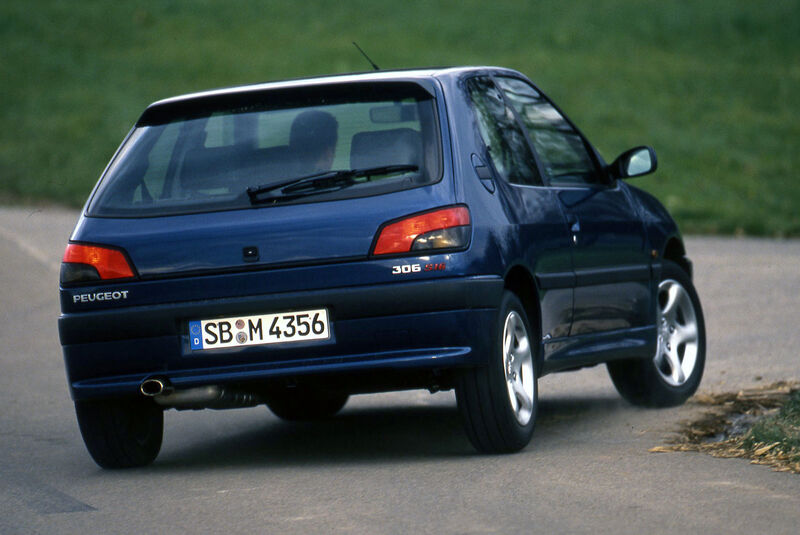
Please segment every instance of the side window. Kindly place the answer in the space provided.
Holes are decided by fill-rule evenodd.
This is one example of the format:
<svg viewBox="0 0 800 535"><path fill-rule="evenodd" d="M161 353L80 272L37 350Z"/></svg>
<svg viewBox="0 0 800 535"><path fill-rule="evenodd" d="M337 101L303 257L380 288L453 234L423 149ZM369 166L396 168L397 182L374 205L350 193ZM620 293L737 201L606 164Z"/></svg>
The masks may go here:
<svg viewBox="0 0 800 535"><path fill-rule="evenodd" d="M541 161L548 178L553 185L579 185L597 182L597 175L594 163L580 135L550 103L533 87L521 80L512 78L498 77L497 81L509 101L517 112L528 131L529 137Z"/></svg>
<svg viewBox="0 0 800 535"><path fill-rule="evenodd" d="M502 95L490 78L481 77L468 80L467 86L482 138L488 149L494 165L501 177L510 183L528 185L542 185L533 155L523 132L516 120L512 111L507 107Z"/></svg>

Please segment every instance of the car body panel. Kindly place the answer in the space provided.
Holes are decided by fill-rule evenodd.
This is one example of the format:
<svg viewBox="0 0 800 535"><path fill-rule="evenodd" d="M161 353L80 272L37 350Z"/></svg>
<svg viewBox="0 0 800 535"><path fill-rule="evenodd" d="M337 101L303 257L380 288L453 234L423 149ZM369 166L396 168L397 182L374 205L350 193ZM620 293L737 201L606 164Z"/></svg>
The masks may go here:
<svg viewBox="0 0 800 535"><path fill-rule="evenodd" d="M561 188L556 195L564 207L571 230L573 267L576 275L574 313L570 334L574 336L591 333L639 327L652 323L650 269L651 258L645 249L644 228L622 184L618 182L612 187Z"/></svg>
<svg viewBox="0 0 800 535"><path fill-rule="evenodd" d="M373 196L315 203L300 210L294 205L281 205L251 209L136 219L125 218L119 219L84 217L71 236L74 242L89 241L99 243L113 244L126 250L141 277L146 279L171 275L279 266L337 262L367 258L377 229L386 221L419 211L419 206L440 206L452 203L452 178L448 172L447 178L429 187L406 190L384 195L392 200L386 204L375 203ZM259 257L255 262L242 257L245 247L257 247Z"/></svg>
<svg viewBox="0 0 800 535"><path fill-rule="evenodd" d="M235 99L237 95L375 81L413 81L425 87L435 99L441 139L442 178L425 186L373 196L136 219L81 216L70 241L111 246L125 250L137 272L136 280L90 282L61 286L60 334L71 392L75 399L135 396L144 379L163 376L178 388L211 384L267 384L309 377L359 376L358 391L388 389L377 377L395 374L407 378L391 387L452 387L453 370L484 365L493 340L492 330L503 291L520 272L531 282L520 296L537 331L538 371L548 373L623 358L643 358L653 354L656 341L653 300L660 262L670 240L681 240L674 222L654 198L619 181L603 188L565 188L511 184L499 178L480 134L464 85L469 77L501 74L528 80L518 72L492 66L369 73L289 81L210 91L158 101L144 113L152 116L177 107L194 108L206 100ZM318 308L329 310L331 335L329 339L280 345L192 351L189 344L188 321ZM373 257L370 250L381 224L424 211L454 205L467 206L471 220L468 245L458 250ZM245 248L258 248L258 259L244 257Z"/></svg>
<svg viewBox="0 0 800 535"><path fill-rule="evenodd" d="M540 311L542 333L555 338L568 335L572 320L574 280L567 223L551 188L514 185L498 179L481 180L475 168L475 161L489 166L490 158L481 140L479 130L464 91L464 79L490 72L497 72L497 68L481 69L455 69L441 83L451 97L447 100L451 131L461 133L453 140L454 170L463 179L456 182L458 198L470 206L476 206L487 222L487 245L479 257L487 270L505 275L515 266L521 266L538 279L538 295L533 297L541 301Z"/></svg>

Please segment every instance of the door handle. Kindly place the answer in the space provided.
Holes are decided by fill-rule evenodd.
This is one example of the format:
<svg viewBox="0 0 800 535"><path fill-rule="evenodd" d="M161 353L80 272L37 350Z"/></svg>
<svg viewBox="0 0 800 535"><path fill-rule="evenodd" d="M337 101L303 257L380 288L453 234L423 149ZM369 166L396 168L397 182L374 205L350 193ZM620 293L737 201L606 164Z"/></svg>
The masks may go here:
<svg viewBox="0 0 800 535"><path fill-rule="evenodd" d="M569 214L568 219L570 226L571 238L574 245L578 245L578 233L580 233L580 222L576 215L572 214Z"/></svg>
<svg viewBox="0 0 800 535"><path fill-rule="evenodd" d="M495 185L493 179L493 174L489 168L478 155L473 153L471 156L471 162L477 176L483 185L490 193L494 193L495 189Z"/></svg>

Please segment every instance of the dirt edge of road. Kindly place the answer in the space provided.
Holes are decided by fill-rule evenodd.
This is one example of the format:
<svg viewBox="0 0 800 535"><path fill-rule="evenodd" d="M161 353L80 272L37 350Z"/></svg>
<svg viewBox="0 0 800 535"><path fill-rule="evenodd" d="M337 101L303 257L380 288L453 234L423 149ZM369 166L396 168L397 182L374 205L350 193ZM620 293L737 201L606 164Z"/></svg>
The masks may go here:
<svg viewBox="0 0 800 535"><path fill-rule="evenodd" d="M749 432L756 423L776 414L792 395L800 390L800 381L790 380L741 390L734 393L699 393L692 397L688 403L704 407L702 414L695 419L681 422L680 428L666 445L653 447L649 451L655 453L678 452L700 452L723 458L747 458L754 464L768 465L777 471L800 473L800 463L797 450L781 451L778 442L767 443L747 441Z"/></svg>

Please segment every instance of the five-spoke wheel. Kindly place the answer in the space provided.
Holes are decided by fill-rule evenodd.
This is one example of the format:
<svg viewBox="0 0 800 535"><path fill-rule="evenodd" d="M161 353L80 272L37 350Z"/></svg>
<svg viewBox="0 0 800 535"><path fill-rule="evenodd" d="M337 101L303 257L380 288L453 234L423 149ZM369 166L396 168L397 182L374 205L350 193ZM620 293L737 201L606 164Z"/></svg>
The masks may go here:
<svg viewBox="0 0 800 535"><path fill-rule="evenodd" d="M529 422L533 414L533 399L535 391L535 377L533 371L533 361L530 343L525 325L520 315L512 309L506 317L503 334L503 364L510 405L519 424L524 426Z"/></svg>
<svg viewBox="0 0 800 535"><path fill-rule="evenodd" d="M517 451L529 443L534 428L537 406L536 353L538 349L539 330L533 330L523 307L517 296L507 290L503 296L494 329L490 334L492 346L486 366L466 370L459 376L456 388L457 402L467 436L478 451L489 453L505 453Z"/></svg>
<svg viewBox="0 0 800 535"><path fill-rule="evenodd" d="M658 288L656 307L657 340L655 353L646 358L608 362L608 369L615 386L622 396L633 404L647 406L674 406L682 403L696 391L702 376L705 360L705 331L702 311L698 297L691 280L685 271L675 263L665 260Z"/></svg>
<svg viewBox="0 0 800 535"><path fill-rule="evenodd" d="M654 360L655 366L664 381L673 386L681 386L691 377L697 362L698 348L698 340L697 315L689 293L678 281L671 279L666 279L659 284L658 295L658 316L657 320L658 334L658 346Z"/></svg>

